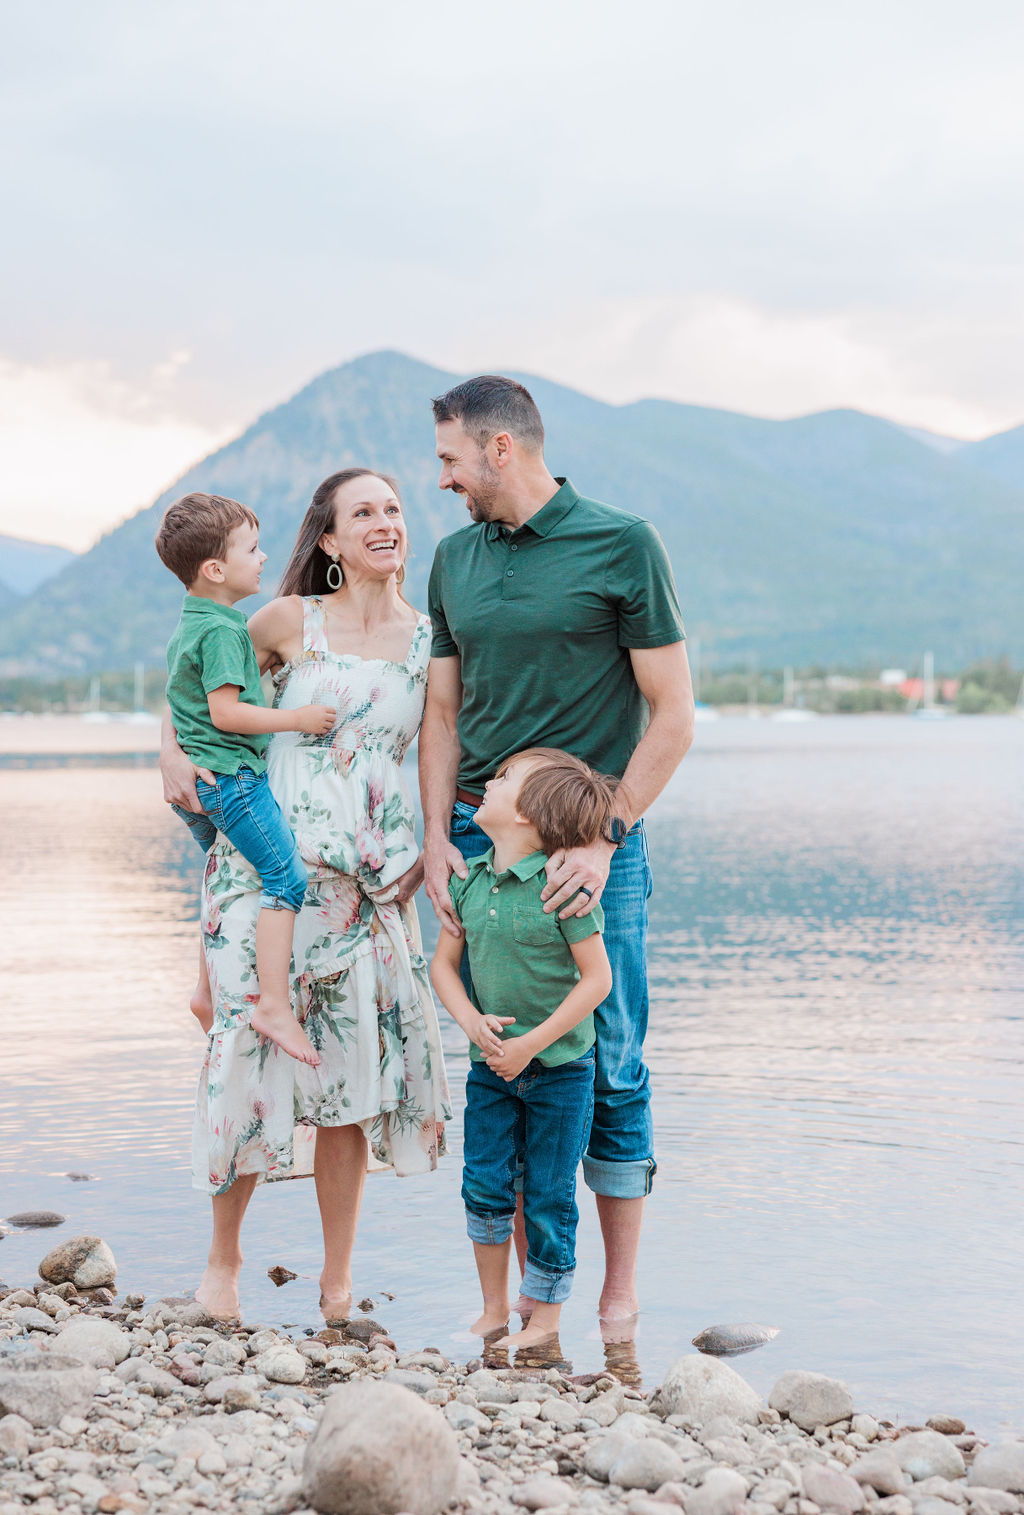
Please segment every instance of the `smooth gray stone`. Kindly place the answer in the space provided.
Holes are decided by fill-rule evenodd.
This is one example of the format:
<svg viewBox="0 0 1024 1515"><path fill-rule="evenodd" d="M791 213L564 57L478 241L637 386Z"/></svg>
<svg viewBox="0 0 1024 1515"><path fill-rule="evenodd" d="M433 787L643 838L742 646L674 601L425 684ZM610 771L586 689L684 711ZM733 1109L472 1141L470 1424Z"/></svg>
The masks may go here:
<svg viewBox="0 0 1024 1515"><path fill-rule="evenodd" d="M1024 1493L1024 1442L1010 1441L981 1449L977 1454L968 1475L968 1486L990 1488L1016 1494Z"/></svg>
<svg viewBox="0 0 1024 1515"><path fill-rule="evenodd" d="M0 1359L0 1415L17 1414L37 1428L49 1428L57 1425L65 1415L82 1415L89 1407L99 1382L97 1370L78 1361L52 1352L30 1352Z"/></svg>
<svg viewBox="0 0 1024 1515"><path fill-rule="evenodd" d="M622 1487L654 1492L667 1482L679 1480L684 1474L683 1460L665 1443L656 1438L647 1437L626 1447L609 1469L608 1482Z"/></svg>
<svg viewBox="0 0 1024 1515"><path fill-rule="evenodd" d="M716 1325L706 1328L691 1342L701 1352L718 1356L732 1356L750 1352L769 1342L779 1334L779 1328L750 1323Z"/></svg>
<svg viewBox="0 0 1024 1515"><path fill-rule="evenodd" d="M117 1268L112 1251L100 1237L76 1236L65 1241L48 1253L39 1264L39 1274L45 1280L55 1284L70 1282L78 1289L90 1289L113 1286L116 1282Z"/></svg>
<svg viewBox="0 0 1024 1515"><path fill-rule="evenodd" d="M900 1437L891 1444L894 1455L901 1468L916 1482L936 1476L948 1479L956 1479L964 1476L965 1466L963 1456L955 1445L941 1433L929 1430L922 1430Z"/></svg>
<svg viewBox="0 0 1024 1515"><path fill-rule="evenodd" d="M785 1415L803 1430L812 1431L819 1425L827 1426L852 1417L854 1404L849 1389L842 1381L819 1374L800 1370L790 1370L778 1379L769 1396L769 1407Z"/></svg>
<svg viewBox="0 0 1024 1515"><path fill-rule="evenodd" d="M757 1423L759 1412L765 1407L762 1398L727 1364L715 1358L691 1353L679 1359L672 1367L652 1401L652 1408L665 1418L674 1414L684 1415L691 1422L701 1424L717 1416L727 1416L732 1422Z"/></svg>

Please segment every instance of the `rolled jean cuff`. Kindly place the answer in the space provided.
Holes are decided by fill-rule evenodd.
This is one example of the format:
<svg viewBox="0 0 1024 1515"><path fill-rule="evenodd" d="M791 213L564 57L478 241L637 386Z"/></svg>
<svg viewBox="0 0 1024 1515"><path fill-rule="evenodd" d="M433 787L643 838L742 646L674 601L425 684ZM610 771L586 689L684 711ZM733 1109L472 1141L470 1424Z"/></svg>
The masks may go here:
<svg viewBox="0 0 1024 1515"><path fill-rule="evenodd" d="M485 1215L476 1213L466 1208L467 1234L472 1242L490 1245L502 1244L510 1238L513 1232L514 1212L495 1215Z"/></svg>
<svg viewBox="0 0 1024 1515"><path fill-rule="evenodd" d="M301 910L303 902L294 903L292 899L263 892L260 897L259 908L271 910L286 910L297 915Z"/></svg>
<svg viewBox="0 0 1024 1515"><path fill-rule="evenodd" d="M657 1165L653 1158L625 1161L610 1161L583 1154L583 1169L585 1184L596 1194L608 1197L632 1199L650 1194Z"/></svg>
<svg viewBox="0 0 1024 1515"><path fill-rule="evenodd" d="M551 1273L535 1264L528 1256L525 1264L520 1291L523 1296L541 1303L562 1303L570 1297L575 1269L560 1273Z"/></svg>

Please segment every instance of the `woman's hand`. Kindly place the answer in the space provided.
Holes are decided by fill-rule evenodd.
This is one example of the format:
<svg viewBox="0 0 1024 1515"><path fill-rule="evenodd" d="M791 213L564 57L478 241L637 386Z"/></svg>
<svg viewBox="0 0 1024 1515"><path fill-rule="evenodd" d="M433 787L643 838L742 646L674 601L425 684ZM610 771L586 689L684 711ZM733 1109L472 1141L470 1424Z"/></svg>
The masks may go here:
<svg viewBox="0 0 1024 1515"><path fill-rule="evenodd" d="M409 902L413 897L423 881L424 873L424 866L421 854L417 859L413 866L398 879L394 887L396 891L392 897L397 904L403 905Z"/></svg>
<svg viewBox="0 0 1024 1515"><path fill-rule="evenodd" d="M215 781L213 773L193 764L173 738L165 736L160 755L160 769L163 785L164 802L177 804L182 808L198 814L204 813L197 796L195 782L197 776L212 785Z"/></svg>

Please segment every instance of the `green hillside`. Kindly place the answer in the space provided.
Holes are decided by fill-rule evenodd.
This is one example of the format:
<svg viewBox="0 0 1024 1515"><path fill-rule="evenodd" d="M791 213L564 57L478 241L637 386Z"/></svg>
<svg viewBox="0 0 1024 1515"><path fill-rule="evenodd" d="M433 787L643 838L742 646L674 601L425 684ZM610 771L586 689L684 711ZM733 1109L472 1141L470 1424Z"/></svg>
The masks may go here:
<svg viewBox="0 0 1024 1515"><path fill-rule="evenodd" d="M828 412L781 423L659 400L614 407L524 374L545 415L548 464L586 493L650 517L662 533L676 569L686 620L719 666L755 655L765 664L916 662L928 647L947 668L984 656L1024 657L1024 623L1018 609L1024 553L1024 491L971 466L975 445L944 455L888 422L852 411ZM359 462L395 474L401 484L413 553L407 587L414 602L424 604L426 577L436 540L467 521L461 501L438 490L429 398L457 379L397 353L375 353L322 375L294 398L259 418L242 436L193 468L153 505L116 529L47 584L45 622L34 607L0 608L0 672L49 674L127 667L137 659L157 663L176 616L181 591L157 558L151 542L163 508L183 490L198 488L237 496L258 510L270 566L264 580L272 591L314 486L330 472Z"/></svg>

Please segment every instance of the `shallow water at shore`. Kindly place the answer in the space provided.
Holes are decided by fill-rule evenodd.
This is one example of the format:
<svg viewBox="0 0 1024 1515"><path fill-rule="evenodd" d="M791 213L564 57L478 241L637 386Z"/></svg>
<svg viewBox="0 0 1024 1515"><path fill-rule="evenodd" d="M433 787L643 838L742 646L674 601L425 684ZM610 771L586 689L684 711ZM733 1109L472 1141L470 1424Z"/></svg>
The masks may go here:
<svg viewBox="0 0 1024 1515"><path fill-rule="evenodd" d="M697 745L650 819L657 892L652 903L650 1061L654 1075L660 1170L645 1229L638 1363L650 1385L705 1325L747 1319L781 1327L777 1340L733 1365L761 1391L791 1365L847 1377L858 1403L905 1420L945 1410L989 1433L1024 1423L1018 1341L1024 1316L1024 1127L1020 1097L1024 1026L1020 941L1024 723L1009 718L920 723L898 718L782 724L725 720L699 728ZM199 1044L185 1005L194 970L196 857L182 826L160 804L157 774L129 759L100 766L26 766L0 771L0 828L4 837L0 1215L45 1206L70 1216L62 1231L12 1234L0 1242L0 1279L27 1283L42 1252L72 1229L103 1235L115 1250L125 1286L169 1294L195 1285L205 1248L208 1205L188 1187L188 1135ZM450 1355L470 1355L475 1283L460 1213L457 1155L432 1179L368 1181L357 1263L356 1296L370 1295L402 1348L432 1343ZM312 1187L299 1181L259 1192L249 1216L243 1292L249 1318L315 1325L319 1244ZM604 1362L594 1315L600 1251L593 1208L583 1195L577 1291L565 1310L562 1348L580 1373ZM466 1063L454 1026L444 1026L456 1095ZM279 1262L300 1275L279 1291L265 1276ZM97 1178L74 1184L62 1175L82 1169Z"/></svg>

